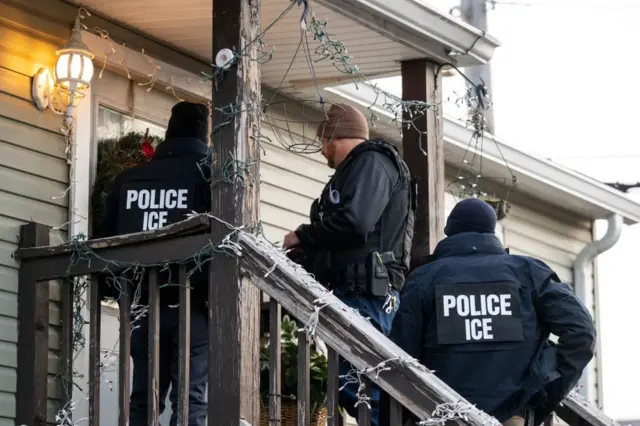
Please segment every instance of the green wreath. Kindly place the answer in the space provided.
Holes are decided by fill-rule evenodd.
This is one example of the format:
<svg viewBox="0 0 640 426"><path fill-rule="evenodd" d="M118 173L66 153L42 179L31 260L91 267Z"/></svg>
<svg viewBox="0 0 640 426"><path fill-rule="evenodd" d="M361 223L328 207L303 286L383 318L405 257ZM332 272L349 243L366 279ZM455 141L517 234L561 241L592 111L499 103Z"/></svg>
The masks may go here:
<svg viewBox="0 0 640 426"><path fill-rule="evenodd" d="M129 168L148 162L153 156L156 147L163 139L143 133L130 131L119 138L101 140L98 144L98 160L96 176L92 196L92 235L100 235L101 225L106 199L113 186L115 178L121 173Z"/></svg>

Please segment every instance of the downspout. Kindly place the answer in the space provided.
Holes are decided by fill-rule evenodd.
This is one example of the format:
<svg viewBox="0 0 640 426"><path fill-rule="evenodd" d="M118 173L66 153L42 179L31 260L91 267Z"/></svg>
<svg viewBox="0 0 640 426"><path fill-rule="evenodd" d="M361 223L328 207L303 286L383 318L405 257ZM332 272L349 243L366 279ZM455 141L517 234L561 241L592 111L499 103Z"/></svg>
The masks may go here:
<svg viewBox="0 0 640 426"><path fill-rule="evenodd" d="M573 265L574 287L575 293L578 297L586 306L590 311L593 306L598 304L597 295L597 289L594 288L594 294L593 300L587 292L588 275L591 270L592 263L596 257L610 249L618 242L622 232L623 226L623 218L617 214L612 214L607 219L608 226L605 235L599 240L594 241L586 246L582 250L578 255ZM594 312L594 319L598 331L596 339L596 364L599 372L601 368L601 343L599 325L599 312ZM580 388L579 393L584 397L589 399L589 367L586 367L579 381Z"/></svg>

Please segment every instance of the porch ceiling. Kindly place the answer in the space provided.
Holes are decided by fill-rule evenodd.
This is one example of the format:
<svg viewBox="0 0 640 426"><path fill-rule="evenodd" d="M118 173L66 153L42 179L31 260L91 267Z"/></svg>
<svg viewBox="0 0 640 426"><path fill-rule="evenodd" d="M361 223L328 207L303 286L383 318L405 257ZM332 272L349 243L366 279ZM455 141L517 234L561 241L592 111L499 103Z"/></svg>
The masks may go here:
<svg viewBox="0 0 640 426"><path fill-rule="evenodd" d="M212 0L89 0L78 0L77 3L142 31L160 40L165 41L208 62L212 63ZM409 48L409 43L395 41L370 28L372 23L360 23L342 13L314 1L312 5L313 12L319 20L328 22L327 30L331 38L345 43L350 56L349 63L358 66L360 72L368 78L377 78L400 73L400 60L426 57L425 50L433 50L434 57L442 57L446 49L441 45L437 46L424 42L417 49L418 43ZM347 76L327 59L313 63L314 74L310 69L304 50L305 41L295 56L301 39L300 22L302 7L295 6L262 37L267 44L265 51L275 47L273 58L262 66L262 83L275 89L285 77L281 87L284 92L297 97L313 85L313 75L323 85L338 83ZM291 0L262 0L261 19L263 29L275 21L282 12L291 4ZM313 61L320 58L314 53L319 44L309 33L308 44Z"/></svg>

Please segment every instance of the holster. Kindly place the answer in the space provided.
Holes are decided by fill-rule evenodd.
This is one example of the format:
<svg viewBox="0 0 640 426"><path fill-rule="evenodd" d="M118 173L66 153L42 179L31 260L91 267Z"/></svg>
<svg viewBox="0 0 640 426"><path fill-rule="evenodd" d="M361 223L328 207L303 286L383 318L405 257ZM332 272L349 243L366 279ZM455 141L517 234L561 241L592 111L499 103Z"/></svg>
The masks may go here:
<svg viewBox="0 0 640 426"><path fill-rule="evenodd" d="M391 288L391 283L388 270L387 265L395 260L395 255L391 252L386 252L382 254L374 252L367 255L366 266L366 291L371 295L377 297L385 297L388 295Z"/></svg>

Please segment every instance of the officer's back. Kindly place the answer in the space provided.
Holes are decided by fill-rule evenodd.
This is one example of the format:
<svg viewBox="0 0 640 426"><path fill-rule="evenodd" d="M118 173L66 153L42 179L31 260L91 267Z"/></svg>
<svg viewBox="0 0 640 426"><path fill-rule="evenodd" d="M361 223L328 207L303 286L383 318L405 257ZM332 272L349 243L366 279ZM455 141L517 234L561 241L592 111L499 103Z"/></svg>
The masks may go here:
<svg viewBox="0 0 640 426"><path fill-rule="evenodd" d="M525 415L535 410L536 422L541 422L577 382L583 369L594 354L595 331L589 313L565 284L560 283L555 273L541 261L525 256L509 255L495 235L495 211L486 203L475 198L458 203L448 220L445 232L448 236L438 244L431 262L414 270L410 275L401 299L400 309L394 321L391 337L400 347L419 360L464 397L502 422L524 419ZM548 339L551 332L559 337L559 345L553 345Z"/></svg>
<svg viewBox="0 0 640 426"><path fill-rule="evenodd" d="M148 162L131 168L121 173L115 180L114 187L107 200L103 229L105 236L117 235L157 229L185 219L187 214L193 211L201 213L210 210L210 190L208 180L210 176L210 169L204 163L208 154L207 140L208 118L208 110L204 105L182 102L173 107L165 140L158 145L152 159ZM160 272L159 279L162 286L161 305L177 304L178 299L178 284L178 273L176 265L167 270ZM199 294L197 300L206 300L206 292L208 277L206 264L198 271L195 264L189 263L187 267L196 271L191 278L192 291ZM142 304L146 298L146 283L142 288Z"/></svg>

